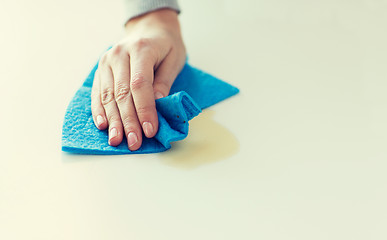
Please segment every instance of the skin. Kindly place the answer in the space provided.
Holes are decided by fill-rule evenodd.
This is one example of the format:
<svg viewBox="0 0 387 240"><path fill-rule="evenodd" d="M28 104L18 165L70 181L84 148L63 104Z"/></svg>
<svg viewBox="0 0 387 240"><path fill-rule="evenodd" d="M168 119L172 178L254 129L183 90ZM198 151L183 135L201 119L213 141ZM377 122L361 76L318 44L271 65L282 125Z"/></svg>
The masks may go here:
<svg viewBox="0 0 387 240"><path fill-rule="evenodd" d="M169 9L161 9L130 20L125 26L127 35L124 39L116 44L101 57L98 68L95 74L91 97L91 104L93 119L98 129L103 130L108 128L109 140L109 145L117 147L126 136L128 141L128 148L133 151L139 149L142 143L142 131L148 139L154 137L158 130L158 120L155 105L155 99L167 96L176 77L183 67L186 59L186 52L181 33L177 13Z"/></svg>

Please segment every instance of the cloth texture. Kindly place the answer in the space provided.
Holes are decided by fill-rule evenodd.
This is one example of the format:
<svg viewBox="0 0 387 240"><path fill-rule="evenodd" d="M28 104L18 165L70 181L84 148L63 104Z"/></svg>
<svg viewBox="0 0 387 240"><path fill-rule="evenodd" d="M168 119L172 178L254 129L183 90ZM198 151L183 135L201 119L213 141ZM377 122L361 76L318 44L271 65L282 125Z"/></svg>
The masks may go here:
<svg viewBox="0 0 387 240"><path fill-rule="evenodd" d="M136 154L161 152L171 148L170 142L181 140L185 138L188 134L188 121L200 113L202 109L206 108L238 93L239 89L186 63L184 67L175 80L171 88L169 96L156 100L156 106L159 122L159 128L155 137L151 138L146 138L143 134L143 142L141 148L135 151L130 151L127 146L127 142L125 136L122 143L116 147L108 145L108 134L107 130L101 131L94 124L91 111L91 89L98 63L92 70L81 87L76 93L68 107L65 115L62 133L62 150L67 152L85 154Z"/></svg>
<svg viewBox="0 0 387 240"><path fill-rule="evenodd" d="M125 10L126 22L133 18L152 11L163 8L168 8L174 10L178 13L180 13L180 8L178 4L177 0L125 0L125 4L126 6Z"/></svg>

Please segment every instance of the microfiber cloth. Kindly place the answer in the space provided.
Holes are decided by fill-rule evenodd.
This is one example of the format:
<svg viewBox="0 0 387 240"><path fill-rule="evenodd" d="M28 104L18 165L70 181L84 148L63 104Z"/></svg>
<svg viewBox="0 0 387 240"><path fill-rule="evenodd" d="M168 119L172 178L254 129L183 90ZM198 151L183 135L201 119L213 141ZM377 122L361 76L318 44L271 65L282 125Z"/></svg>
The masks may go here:
<svg viewBox="0 0 387 240"><path fill-rule="evenodd" d="M188 121L199 114L201 110L219 102L240 92L237 88L186 63L184 67L175 80L171 88L169 96L156 100L156 106L159 123L159 128L155 137L151 138L143 137L142 147L135 151L130 151L125 137L119 146L113 147L108 144L108 135L107 130L103 131L99 130L94 124L91 111L91 89L95 74L98 64L94 67L79 90L77 92L67 108L64 120L62 135L62 150L67 152L85 154L136 154L161 152L171 148L170 143L176 141L184 139L188 134Z"/></svg>

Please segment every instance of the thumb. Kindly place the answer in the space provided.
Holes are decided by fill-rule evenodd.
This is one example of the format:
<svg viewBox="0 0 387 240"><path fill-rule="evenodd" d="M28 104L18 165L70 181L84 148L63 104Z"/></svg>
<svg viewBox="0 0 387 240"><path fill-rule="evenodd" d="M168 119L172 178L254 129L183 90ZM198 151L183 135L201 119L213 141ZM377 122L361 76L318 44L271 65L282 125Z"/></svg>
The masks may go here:
<svg viewBox="0 0 387 240"><path fill-rule="evenodd" d="M169 55L162 62L157 69L154 76L153 88L154 90L155 99L157 99L168 96L170 91L170 89L174 81L181 70L183 66L184 62L180 64L176 58Z"/></svg>

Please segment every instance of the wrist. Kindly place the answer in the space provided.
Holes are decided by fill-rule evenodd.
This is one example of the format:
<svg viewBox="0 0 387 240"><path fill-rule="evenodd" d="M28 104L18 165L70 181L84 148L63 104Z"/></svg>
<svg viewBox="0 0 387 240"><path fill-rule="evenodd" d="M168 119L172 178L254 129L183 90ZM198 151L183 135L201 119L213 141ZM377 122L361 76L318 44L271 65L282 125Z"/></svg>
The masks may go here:
<svg viewBox="0 0 387 240"><path fill-rule="evenodd" d="M131 19L125 24L125 28L127 32L129 32L137 26L140 25L146 26L153 27L157 26L165 28L180 29L178 18L178 14L175 10L167 8L161 8L163 9L158 9L154 11L149 12L139 16Z"/></svg>

